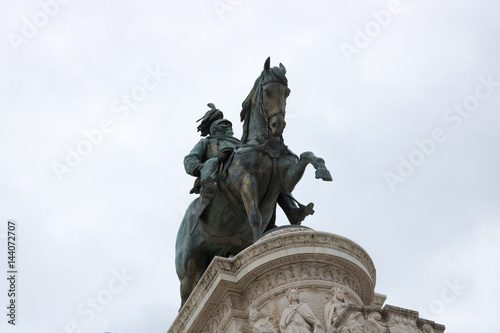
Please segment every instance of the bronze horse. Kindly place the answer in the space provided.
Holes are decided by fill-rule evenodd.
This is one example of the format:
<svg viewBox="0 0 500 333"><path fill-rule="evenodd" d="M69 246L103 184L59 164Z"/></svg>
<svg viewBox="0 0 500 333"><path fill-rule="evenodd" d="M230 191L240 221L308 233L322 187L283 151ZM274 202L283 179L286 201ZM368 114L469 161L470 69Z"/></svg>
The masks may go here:
<svg viewBox="0 0 500 333"><path fill-rule="evenodd" d="M290 92L287 83L285 67L280 63L279 67L270 68L270 58L268 58L261 73L245 101L240 115L243 122L243 133L241 144L228 159L217 180L220 188L209 206L202 204L201 197L196 198L187 209L178 232L176 243L176 269L181 285L182 307L193 290L214 256L228 257L238 253L258 240L270 225L274 226L276 204L279 193L289 194L302 177L306 167L310 162L316 170L316 177L328 181L332 179L323 159L317 157L311 152L305 152L300 155L300 159L285 146L282 136L285 125L285 114L286 100Z"/></svg>

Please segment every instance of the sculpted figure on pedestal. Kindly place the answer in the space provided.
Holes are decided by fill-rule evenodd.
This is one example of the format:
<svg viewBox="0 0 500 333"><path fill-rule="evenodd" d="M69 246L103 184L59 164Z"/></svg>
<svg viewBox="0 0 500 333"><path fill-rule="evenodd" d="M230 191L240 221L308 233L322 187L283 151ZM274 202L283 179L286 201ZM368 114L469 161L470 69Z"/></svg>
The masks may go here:
<svg viewBox="0 0 500 333"><path fill-rule="evenodd" d="M317 328L323 328L323 326L313 313L312 309L305 303L301 303L298 298L298 289L290 289L287 294L289 305L283 310L280 321L280 325L281 333L315 333Z"/></svg>
<svg viewBox="0 0 500 333"><path fill-rule="evenodd" d="M354 313L350 315L347 326L343 326L338 328L338 333L365 333L364 327L365 320L361 313Z"/></svg>
<svg viewBox="0 0 500 333"><path fill-rule="evenodd" d="M249 311L249 322L251 329L251 333L278 333L278 332L274 327L273 323L272 323L270 318L264 318L259 311L255 308L251 308Z"/></svg>
<svg viewBox="0 0 500 333"><path fill-rule="evenodd" d="M351 313L345 325L339 327L337 333L381 333L387 329L377 323L381 318L379 312L373 312L368 315L368 319L365 318L361 312L355 312Z"/></svg>
<svg viewBox="0 0 500 333"><path fill-rule="evenodd" d="M176 269L181 285L182 307L212 260L216 256L228 257L236 254L251 245L261 237L263 233L275 224L276 204L291 207L294 200L290 195L303 175L306 167L310 164L316 169L315 177L327 181L333 180L323 159L316 156L311 152L305 152L298 156L291 152L285 144L282 134L285 128L286 100L290 92L285 67L281 64L277 67L271 67L269 58L265 62L264 69L243 103L240 118L243 123L243 134L237 149L231 149L229 156L223 153L224 164L219 167L221 149L217 148L218 153L205 159L199 159L197 163L202 164L208 161L211 166L204 171L198 165L186 167L187 172L201 178L200 184L203 197L196 198L189 206L180 225L176 242ZM230 122L220 117L208 126L202 128L202 132L214 136L225 136L222 140L232 144ZM312 203L307 206L292 207L290 211L284 210L292 224L298 224L307 215L312 213ZM217 133L217 125L222 129ZM196 151L204 148L196 147Z"/></svg>
<svg viewBox="0 0 500 333"><path fill-rule="evenodd" d="M326 332L333 332L333 324L342 313L348 305L345 299L345 293L344 288L340 287L334 287L328 291L328 294L331 295L331 300L325 305L324 312L325 324Z"/></svg>

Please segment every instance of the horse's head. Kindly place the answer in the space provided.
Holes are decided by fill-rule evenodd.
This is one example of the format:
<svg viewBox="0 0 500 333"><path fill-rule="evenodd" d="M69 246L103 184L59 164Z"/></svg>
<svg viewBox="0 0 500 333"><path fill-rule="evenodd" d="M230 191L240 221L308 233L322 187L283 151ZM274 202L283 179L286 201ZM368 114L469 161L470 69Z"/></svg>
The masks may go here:
<svg viewBox="0 0 500 333"><path fill-rule="evenodd" d="M270 58L268 58L264 65L264 69L259 77L256 81L252 90L243 103L243 108L240 115L243 122L244 120L244 132L242 142L244 143L248 140L255 139L262 141L268 138L268 133L276 137L280 137L286 125L285 119L286 109L286 100L291 90L287 87L286 68L280 63L279 67L270 68ZM251 109L258 111L257 115L251 115ZM249 125L251 121L254 125Z"/></svg>
<svg viewBox="0 0 500 333"><path fill-rule="evenodd" d="M266 118L269 129L274 136L281 136L286 125L285 118L286 100L289 95L290 91L287 85L286 70L284 66L280 63L279 68L277 67L270 68L270 58L268 58L265 63L262 75L261 90L262 88L262 101L261 105L263 114Z"/></svg>

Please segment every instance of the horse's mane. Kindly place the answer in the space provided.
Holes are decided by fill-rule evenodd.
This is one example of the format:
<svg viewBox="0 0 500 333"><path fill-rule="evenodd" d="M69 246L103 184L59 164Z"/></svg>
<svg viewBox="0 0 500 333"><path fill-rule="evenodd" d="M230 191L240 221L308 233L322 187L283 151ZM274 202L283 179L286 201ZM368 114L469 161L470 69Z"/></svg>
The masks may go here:
<svg viewBox="0 0 500 333"><path fill-rule="evenodd" d="M287 86L288 85L288 81L285 75L286 71L285 67L280 63L280 67L266 68L269 64L269 58L267 59L265 68L260 75L256 80L253 87L248 95L242 104L242 110L240 113L240 121L243 122L243 134L241 139L241 143L244 144L247 142L249 129L248 128L249 124L250 112L254 104L260 103L262 91L261 91L260 87L266 83L271 82L279 82Z"/></svg>

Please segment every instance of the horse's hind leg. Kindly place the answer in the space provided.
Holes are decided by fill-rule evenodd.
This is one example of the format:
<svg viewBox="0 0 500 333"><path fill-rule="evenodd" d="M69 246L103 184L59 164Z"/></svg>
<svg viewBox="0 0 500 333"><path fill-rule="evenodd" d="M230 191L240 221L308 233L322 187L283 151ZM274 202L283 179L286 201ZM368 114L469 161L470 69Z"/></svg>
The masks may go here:
<svg viewBox="0 0 500 333"><path fill-rule="evenodd" d="M194 264L194 260L188 260L190 261L184 264L182 276L179 274L180 283L181 305L180 310L184 305L190 295L196 284L195 278L193 272Z"/></svg>
<svg viewBox="0 0 500 333"><path fill-rule="evenodd" d="M181 224L176 243L176 256L175 260L176 272L180 281L181 309L197 283L194 274L196 270L195 254L197 245L193 242L194 238L188 232L189 228L185 227L188 225L186 216Z"/></svg>
<svg viewBox="0 0 500 333"><path fill-rule="evenodd" d="M296 200L291 194L287 195L281 193L278 197L277 202L283 210L289 221L293 225L300 225L303 220L309 215L314 214L314 204L310 203L306 206L303 205Z"/></svg>
<svg viewBox="0 0 500 333"><path fill-rule="evenodd" d="M208 266L210 262L206 254L202 254L198 251L194 251L192 252L188 251L189 253L184 257L185 259L181 269L178 272L180 283L180 290L182 303L181 304L181 309L195 288Z"/></svg>
<svg viewBox="0 0 500 333"><path fill-rule="evenodd" d="M181 309L195 288L201 277L208 266L203 263L196 262L196 259L193 258L188 260L185 265L185 273L180 280L180 290L182 303L181 304Z"/></svg>

